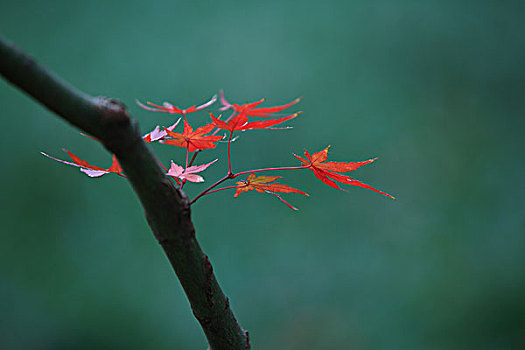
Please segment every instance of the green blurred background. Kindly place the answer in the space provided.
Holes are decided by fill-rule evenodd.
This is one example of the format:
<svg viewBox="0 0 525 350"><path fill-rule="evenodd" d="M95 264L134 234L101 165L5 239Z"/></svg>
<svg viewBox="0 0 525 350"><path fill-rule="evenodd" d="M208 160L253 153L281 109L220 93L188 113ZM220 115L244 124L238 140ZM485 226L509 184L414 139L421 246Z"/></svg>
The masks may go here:
<svg viewBox="0 0 525 350"><path fill-rule="evenodd" d="M84 92L122 99L144 131L173 122L173 117L142 111L133 101L171 102L182 107L203 102L222 88L234 103L267 98L267 105L283 104L301 95L303 115L294 121L292 130L244 133L232 148L235 169L297 164L291 154L332 145L330 159L337 161L361 160L378 155L379 161L356 172L355 177L399 197L397 202L364 189L350 188L346 194L325 186L309 172L286 172L284 182L309 192L312 196L285 195L301 211L293 212L272 197L249 192L234 200L233 193L221 192L199 201L192 210L198 236L242 325L249 330L254 349L525 349L525 190L524 123L525 101L525 7L523 1L267 1L263 2L159 1L2 1L0 5L0 32ZM0 94L3 131L1 140L0 349L206 349L206 342L170 266L148 228L138 202L127 182L115 175L91 180L73 168L43 158L39 151L62 157L64 146L95 164L110 165L106 151L2 80ZM226 166L225 145L199 156L200 163L219 157L220 163L203 174L210 182L223 174ZM183 150L155 144L155 151L165 160L183 160ZM190 197L201 191L205 184L187 186ZM205 113L190 116L196 125L208 120Z"/></svg>

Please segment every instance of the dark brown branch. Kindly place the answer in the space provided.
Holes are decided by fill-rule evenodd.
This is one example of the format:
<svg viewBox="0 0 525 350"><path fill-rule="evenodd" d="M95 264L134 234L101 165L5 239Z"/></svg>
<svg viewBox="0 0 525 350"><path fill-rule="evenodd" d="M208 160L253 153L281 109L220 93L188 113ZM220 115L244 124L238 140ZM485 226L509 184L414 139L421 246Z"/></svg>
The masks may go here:
<svg viewBox="0 0 525 350"><path fill-rule="evenodd" d="M200 323L212 350L231 349L250 349L248 335L239 325L214 275L211 263L200 247L195 236L195 231L190 215L190 205L184 192L175 188L172 182L166 177L141 137L137 123L129 117L124 105L119 101L103 97L93 97L83 93L51 73L13 45L0 37L0 74L6 79L52 111L75 126L101 140L107 150L116 155L128 179L142 204L148 224L164 250L180 281L190 302L194 315Z"/></svg>

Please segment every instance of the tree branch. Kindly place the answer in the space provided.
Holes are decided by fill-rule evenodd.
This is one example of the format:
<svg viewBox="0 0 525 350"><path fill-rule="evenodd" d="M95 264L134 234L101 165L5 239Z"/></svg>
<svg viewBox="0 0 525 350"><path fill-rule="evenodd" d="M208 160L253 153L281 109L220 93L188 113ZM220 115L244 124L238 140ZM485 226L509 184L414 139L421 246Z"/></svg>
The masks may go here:
<svg viewBox="0 0 525 350"><path fill-rule="evenodd" d="M136 122L130 118L124 105L119 101L104 97L92 97L78 90L47 70L13 45L0 37L0 74L6 79L52 111L73 125L101 140L108 151L115 154L127 177L142 204L148 224L164 250L182 285L191 305L194 314L201 325L210 346L214 350L229 349L250 349L248 333L241 328L229 306L229 301L222 291L214 275L212 266L208 258L201 249L195 236L195 231L190 215L190 205L184 192L177 189L160 168L149 149L143 141Z"/></svg>

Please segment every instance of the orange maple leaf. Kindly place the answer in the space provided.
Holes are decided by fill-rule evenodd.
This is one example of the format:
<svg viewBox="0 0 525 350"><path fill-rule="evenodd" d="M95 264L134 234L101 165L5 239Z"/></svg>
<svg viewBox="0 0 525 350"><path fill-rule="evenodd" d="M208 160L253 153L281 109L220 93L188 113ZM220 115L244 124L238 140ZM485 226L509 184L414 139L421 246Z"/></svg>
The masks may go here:
<svg viewBox="0 0 525 350"><path fill-rule="evenodd" d="M305 153L306 159L294 154L295 157L300 160L302 165L313 171L315 176L321 180L324 183L336 189L342 190L335 181L350 185L369 189L394 199L396 199L391 195L376 189L356 179L337 173L348 172L355 170L364 165L371 163L378 158L375 158L358 162L326 162L329 146L323 150L312 155L305 149Z"/></svg>
<svg viewBox="0 0 525 350"><path fill-rule="evenodd" d="M198 128L194 131L192 127L184 120L184 129L183 133L176 133L168 129L164 129L172 139L160 141L163 143L173 145L179 147L188 148L188 152L193 152L199 149L211 149L217 147L214 143L223 138L221 136L205 135L211 132L216 126L212 123Z"/></svg>
<svg viewBox="0 0 525 350"><path fill-rule="evenodd" d="M99 177L105 174L110 173L115 173L119 175L124 177L123 171L118 162L115 155L112 156L112 165L106 169L96 166L90 164L86 161L80 158L69 151L65 149L63 149L69 156L73 161L73 163L56 158L49 155L43 152L41 154L49 158L62 163L80 168L81 171L90 177Z"/></svg>
<svg viewBox="0 0 525 350"><path fill-rule="evenodd" d="M294 210L299 210L294 207L283 199L277 194L274 192L287 193L297 193L309 196L308 194L304 192L286 185L281 184L277 183L271 183L282 177L278 176L256 176L255 173L251 173L246 180L241 181L237 182L237 189L234 197L238 197L241 193L254 190L260 193L266 193L271 194L275 196L285 204L289 207Z"/></svg>

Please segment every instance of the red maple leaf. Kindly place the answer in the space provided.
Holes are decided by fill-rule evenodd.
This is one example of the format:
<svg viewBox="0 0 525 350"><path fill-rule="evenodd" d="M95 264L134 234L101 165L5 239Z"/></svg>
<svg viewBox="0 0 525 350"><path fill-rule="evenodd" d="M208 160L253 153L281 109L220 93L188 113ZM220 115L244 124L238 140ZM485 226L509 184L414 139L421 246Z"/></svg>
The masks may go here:
<svg viewBox="0 0 525 350"><path fill-rule="evenodd" d="M105 174L110 173L115 173L121 176L125 177L123 171L118 162L115 155L113 155L112 160L112 165L106 169L96 166L90 164L86 161L73 154L69 150L63 149L69 156L73 161L73 163L56 158L49 155L43 152L41 154L49 158L62 163L80 168L81 171L90 177L99 177Z"/></svg>
<svg viewBox="0 0 525 350"><path fill-rule="evenodd" d="M357 169L362 166L370 163L376 160L376 158L358 162L326 162L329 146L323 150L312 155L305 149L305 153L306 159L294 154L295 157L300 160L302 165L313 171L315 176L328 185L337 189L342 190L334 180L338 182L355 186L369 189L394 199L394 197L386 193L376 189L353 178L338 173L350 172Z"/></svg>
<svg viewBox="0 0 525 350"><path fill-rule="evenodd" d="M221 136L205 135L211 132L216 126L212 123L198 128L194 131L192 127L184 120L184 129L183 133L176 133L168 129L164 129L172 139L160 141L163 143L179 147L188 148L188 152L193 152L199 149L211 149L217 147L214 143L223 138Z"/></svg>
<svg viewBox="0 0 525 350"><path fill-rule="evenodd" d="M270 117L274 114L279 112L299 102L300 102L300 97L284 105L271 107L264 107L256 108L266 100L264 98L258 101L241 105L237 104L231 104L226 100L222 91L220 91L220 100L223 107L220 108L220 110L233 109L237 113L242 114L248 117L264 117L262 118Z"/></svg>
<svg viewBox="0 0 525 350"><path fill-rule="evenodd" d="M166 102L163 103L163 107L149 102L146 103L147 105L142 104L141 102L137 100L136 103L142 108L149 111L160 112L164 113L177 114L181 114L185 115L185 114L199 111L208 107L214 103L218 99L215 94L211 99L211 100L205 103L198 106L194 105L186 109L183 109L175 106L170 103Z"/></svg>
<svg viewBox="0 0 525 350"><path fill-rule="evenodd" d="M301 113L296 113L287 117L272 119L249 122L247 118L244 114L239 114L234 117L228 122L223 121L217 118L211 113L210 114L214 125L218 128L231 131L240 131L258 129L273 129L271 127L297 117Z"/></svg>
<svg viewBox="0 0 525 350"><path fill-rule="evenodd" d="M271 194L275 196L282 202L292 209L295 210L299 210L294 207L283 199L277 194L274 192L287 193L299 193L304 195L309 196L308 194L304 192L286 185L281 184L277 183L271 183L282 177L278 176L256 176L255 173L251 173L246 180L241 181L237 182L237 189L234 197L238 197L241 193L254 190L260 193L266 193Z"/></svg>

